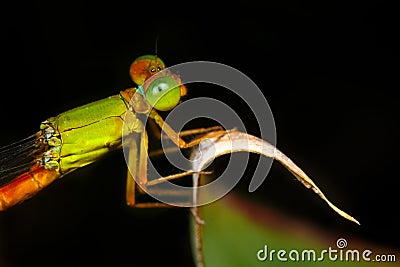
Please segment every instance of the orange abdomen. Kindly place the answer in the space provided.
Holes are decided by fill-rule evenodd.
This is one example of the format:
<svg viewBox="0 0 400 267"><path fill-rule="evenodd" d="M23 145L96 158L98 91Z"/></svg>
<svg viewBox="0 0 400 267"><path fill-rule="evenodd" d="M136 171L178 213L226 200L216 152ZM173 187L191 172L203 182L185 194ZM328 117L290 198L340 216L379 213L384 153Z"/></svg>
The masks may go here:
<svg viewBox="0 0 400 267"><path fill-rule="evenodd" d="M0 188L0 211L5 210L33 196L56 179L60 177L60 173L56 170L48 170L41 166L36 165L32 167L31 166L30 170L20 175L9 183Z"/></svg>

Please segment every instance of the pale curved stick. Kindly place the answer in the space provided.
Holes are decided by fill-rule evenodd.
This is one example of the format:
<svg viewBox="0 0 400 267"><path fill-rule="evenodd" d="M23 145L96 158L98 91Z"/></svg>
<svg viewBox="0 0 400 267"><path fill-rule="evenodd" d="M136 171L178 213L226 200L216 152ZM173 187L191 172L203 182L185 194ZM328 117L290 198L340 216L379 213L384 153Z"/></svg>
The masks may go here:
<svg viewBox="0 0 400 267"><path fill-rule="evenodd" d="M343 217L358 224L360 224L357 220L331 203L313 181L291 160L274 146L266 141L251 135L245 133L234 131L229 131L217 137L213 136L207 139L203 137L205 140L199 144L199 149L194 150L191 156L192 162L192 170L196 172L193 175L193 201L194 205L192 209L193 217L196 222L192 224L194 233L192 241L194 242L194 253L197 267L204 267L204 258L202 248L202 234L201 227L203 223L199 217L197 210L198 189L199 172L210 162L221 155L237 152L247 152L256 153L276 160L282 164L287 169L306 187L313 190L317 194L336 212Z"/></svg>
<svg viewBox="0 0 400 267"><path fill-rule="evenodd" d="M247 152L256 153L276 160L282 164L286 168L306 187L313 190L317 194L336 212L343 217L358 224L360 224L357 220L331 203L313 181L291 160L274 146L266 141L251 135L245 133L234 131L228 131L227 133L220 136L210 138L200 143L199 148L193 152L191 158L196 160L193 161L193 170L198 172L202 170L207 163L222 155L237 152ZM195 173L193 176L194 189L193 193L194 203L197 203L197 197L198 191L196 190L198 183L199 174Z"/></svg>

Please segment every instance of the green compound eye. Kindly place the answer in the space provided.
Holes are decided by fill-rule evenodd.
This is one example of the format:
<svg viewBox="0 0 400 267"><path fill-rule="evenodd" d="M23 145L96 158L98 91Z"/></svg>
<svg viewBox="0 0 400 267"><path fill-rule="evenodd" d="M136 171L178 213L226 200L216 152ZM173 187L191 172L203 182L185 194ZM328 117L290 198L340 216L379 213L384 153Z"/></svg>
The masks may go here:
<svg viewBox="0 0 400 267"><path fill-rule="evenodd" d="M176 79L170 76L166 76L155 79L147 88L146 93L146 98L149 103L156 109L162 111L167 111L172 109L179 103L181 95L180 84Z"/></svg>

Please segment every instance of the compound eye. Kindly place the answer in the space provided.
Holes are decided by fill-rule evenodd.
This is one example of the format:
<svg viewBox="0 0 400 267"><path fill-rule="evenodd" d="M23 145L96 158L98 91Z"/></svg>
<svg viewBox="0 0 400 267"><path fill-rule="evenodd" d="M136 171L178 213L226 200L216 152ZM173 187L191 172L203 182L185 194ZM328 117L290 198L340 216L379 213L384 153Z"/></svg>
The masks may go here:
<svg viewBox="0 0 400 267"><path fill-rule="evenodd" d="M172 109L179 103L181 94L180 89L180 82L174 78L170 76L163 76L165 77L158 78L152 81L151 82L148 87L145 96L148 102L156 109L162 111L167 111Z"/></svg>
<svg viewBox="0 0 400 267"><path fill-rule="evenodd" d="M171 89L169 85L167 83L163 82L161 83L160 83L153 87L153 94L155 95L162 92L164 90Z"/></svg>

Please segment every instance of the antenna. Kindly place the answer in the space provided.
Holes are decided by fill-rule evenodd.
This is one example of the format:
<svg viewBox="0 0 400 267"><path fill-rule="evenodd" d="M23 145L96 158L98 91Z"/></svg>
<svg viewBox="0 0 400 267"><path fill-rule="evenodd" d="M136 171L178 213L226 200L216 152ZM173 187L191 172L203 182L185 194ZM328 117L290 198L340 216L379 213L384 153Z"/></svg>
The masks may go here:
<svg viewBox="0 0 400 267"><path fill-rule="evenodd" d="M155 54L157 58L158 50L158 43L159 35L158 33L156 37L155 48Z"/></svg>
<svg viewBox="0 0 400 267"><path fill-rule="evenodd" d="M159 35L158 33L156 37L155 48L155 61L157 65L158 53L158 43Z"/></svg>

